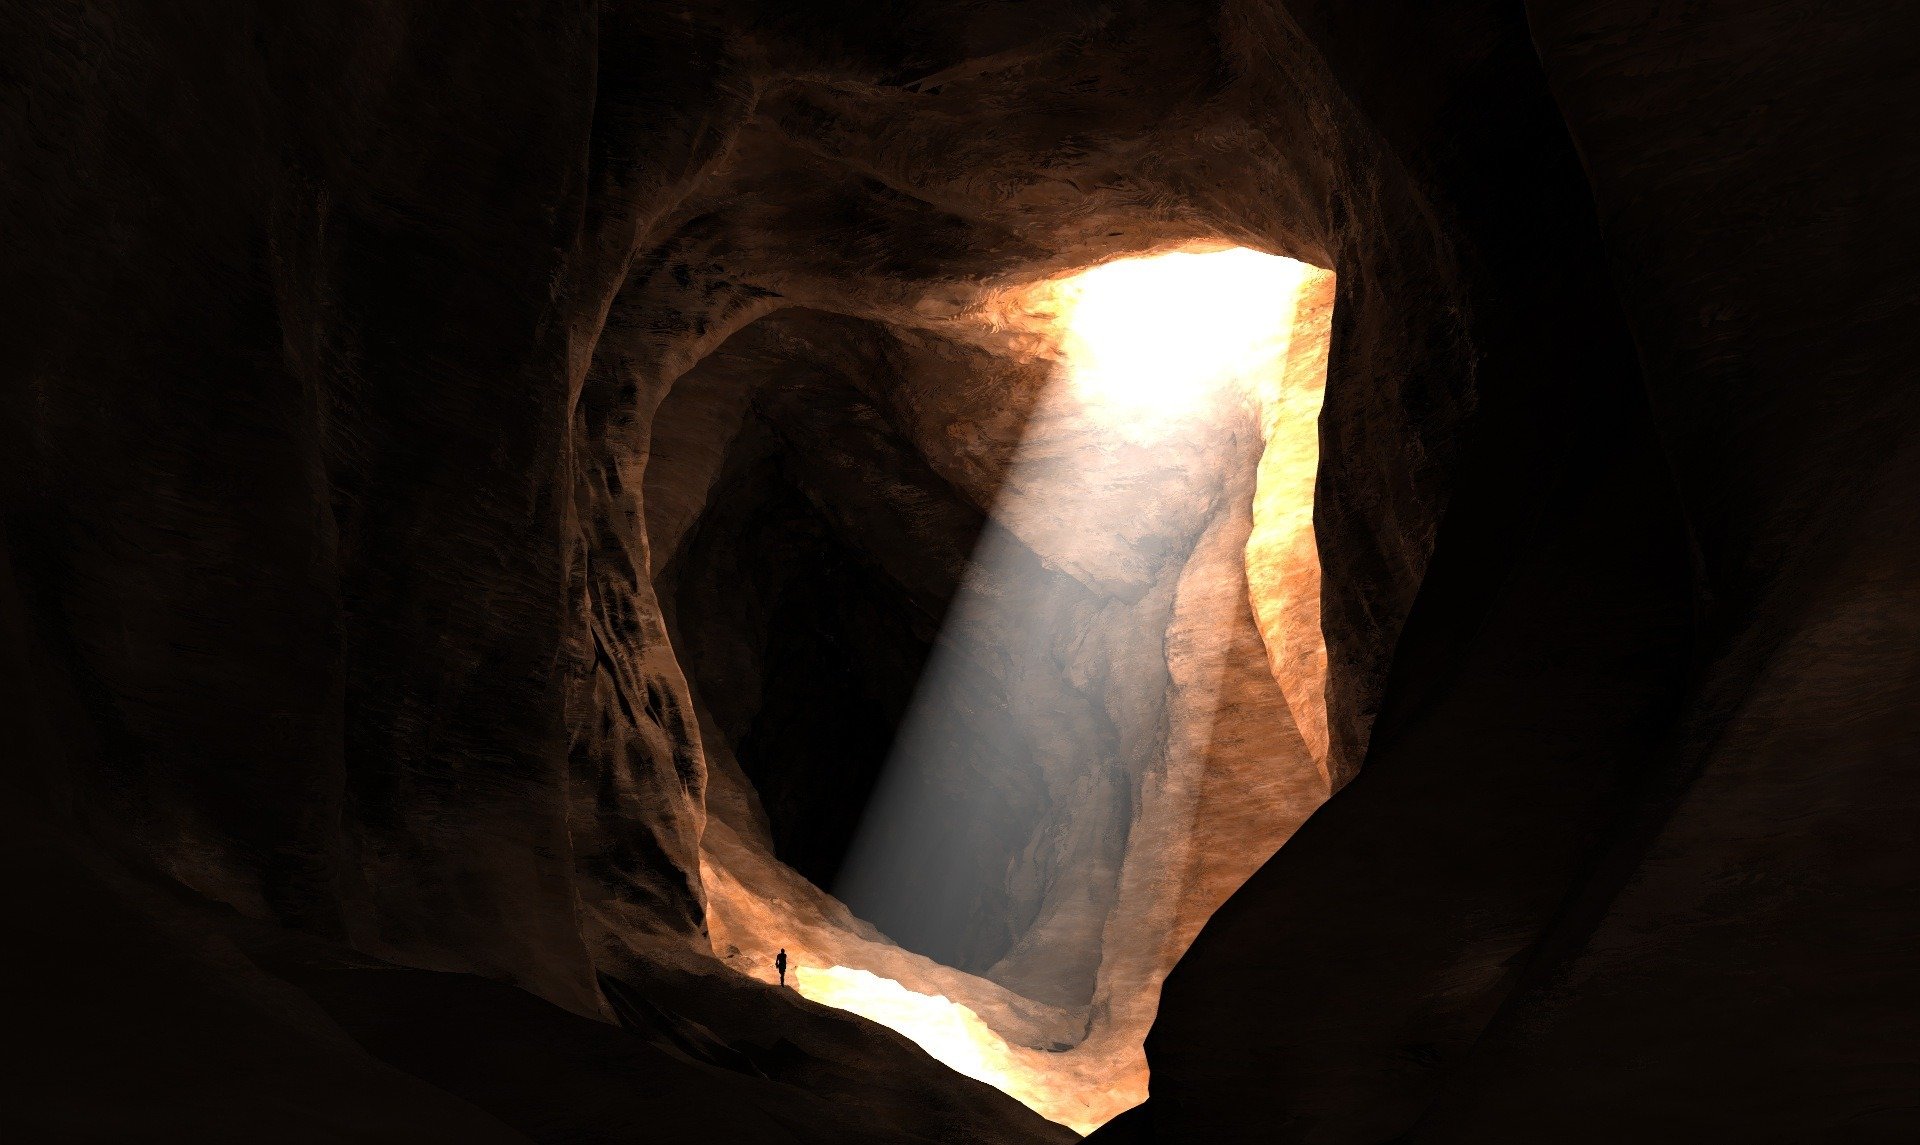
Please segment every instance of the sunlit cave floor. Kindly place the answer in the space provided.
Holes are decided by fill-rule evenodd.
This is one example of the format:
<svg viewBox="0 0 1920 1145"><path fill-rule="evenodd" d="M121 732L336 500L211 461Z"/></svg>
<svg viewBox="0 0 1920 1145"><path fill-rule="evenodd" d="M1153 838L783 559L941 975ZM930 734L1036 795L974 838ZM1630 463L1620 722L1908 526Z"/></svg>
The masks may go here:
<svg viewBox="0 0 1920 1145"><path fill-rule="evenodd" d="M988 296L947 322L941 334L1051 379L1016 441L991 514L1007 539L977 548L942 641L957 648L1000 632L1063 624L1054 615L995 615L1009 597L996 554L1010 548L1092 586L1100 605L1032 654L1094 697L1119 729L1112 753L1074 765L1107 767L1128 787L1121 823L1106 804L1058 813L1029 851L1055 848L1036 924L996 966L969 973L904 947L777 858L752 782L733 757L729 738L702 716L710 773L701 867L713 953L736 972L773 984L775 952L788 952L787 985L806 998L892 1027L955 1071L994 1086L1051 1120L1085 1134L1146 1099L1149 1073L1142 1048L1165 977L1208 918L1328 796L1324 645L1319 632L1319 568L1312 533L1312 498L1334 283L1332 274L1276 256L1214 248L1125 260ZM1086 959L1096 946L1089 993L1063 1003L1046 975L1050 958ZM1117 862L1085 862L1058 840L1121 838ZM867 815L969 814L969 808L928 810L878 799ZM870 871L908 862L870 844L849 861ZM1059 791L1086 790L1087 776L1059 777ZM1045 728L1033 735L1040 756L1053 741Z"/></svg>
<svg viewBox="0 0 1920 1145"><path fill-rule="evenodd" d="M902 1033L957 1072L995 1086L1050 1119L1088 1134L1111 1115L1108 1109L1130 1107L1144 1098L1131 1077L1119 1088L1097 1089L1106 1080L1099 1070L1087 1070L1085 1056L1066 1051L1048 1051L1010 1044L967 1005L942 995L925 995L863 969L799 966L788 970L793 987L810 1000L849 1011Z"/></svg>

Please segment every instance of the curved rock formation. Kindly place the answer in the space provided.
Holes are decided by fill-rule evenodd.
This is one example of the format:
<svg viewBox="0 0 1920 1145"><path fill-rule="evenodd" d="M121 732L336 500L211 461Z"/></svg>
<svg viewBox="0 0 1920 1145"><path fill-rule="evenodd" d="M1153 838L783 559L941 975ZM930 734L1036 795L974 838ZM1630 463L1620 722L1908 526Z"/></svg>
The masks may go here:
<svg viewBox="0 0 1920 1145"><path fill-rule="evenodd" d="M23 1057L0 1116L23 1139L265 1139L1054 1141L1069 1135L878 1027L752 980L769 940L824 966L874 966L911 990L960 997L1015 1051L1114 1061L1099 1039L1153 1020L1151 1100L1098 1132L1100 1141L1900 1140L1914 1135L1913 809L1915 388L1905 385L1915 269L1911 23L1895 4L1494 4L1156 3L643 4L579 0L474 9L407 0L166 10L114 0L21 0L0 7L0 210L8 335L0 363L0 693L10 698L7 822ZM1263 447L1295 386L1249 404L1214 448L1245 463L1102 531L1117 542L1097 567L1062 553L1043 513L1016 528L989 519L1019 489L1018 443L1053 441L1029 330L980 321L1007 293L1115 258L1202 242L1294 256L1335 273L1311 531L1321 580L1267 498L1299 505L1301 459ZM811 780L829 762L870 802L913 676L969 601L968 556L982 543L1031 556L1030 607L1074 617L1085 640L1012 689L969 676L1005 830L913 873L963 905L927 913L869 898L865 924L817 887L858 861L860 811ZM1133 975L1169 963L1216 903L1327 790L1335 795L1204 924L1155 1007ZM1021 703L1060 717L1045 752L995 731Z"/></svg>
<svg viewBox="0 0 1920 1145"><path fill-rule="evenodd" d="M802 992L832 967L860 970L971 1008L1004 1061L992 1075L1059 1120L1089 1128L1145 1096L1144 1037L1160 981L1210 912L1327 796L1326 772L1297 728L1283 683L1309 712L1300 726L1325 729L1317 610L1287 601L1317 597L1318 573L1308 519L1333 278L1315 276L1289 340L1270 346L1238 389L1189 414L1120 423L1061 376L1052 284L987 298L932 333L793 310L757 321L679 381L656 415L648 478L649 534L675 546L655 576L701 712L712 783L703 859L713 947L729 964L770 982L775 950L788 948ZM1291 281L1263 319L1286 334ZM1267 607L1275 655L1267 657L1255 606ZM1253 594L1246 570L1256 564L1270 581Z"/></svg>

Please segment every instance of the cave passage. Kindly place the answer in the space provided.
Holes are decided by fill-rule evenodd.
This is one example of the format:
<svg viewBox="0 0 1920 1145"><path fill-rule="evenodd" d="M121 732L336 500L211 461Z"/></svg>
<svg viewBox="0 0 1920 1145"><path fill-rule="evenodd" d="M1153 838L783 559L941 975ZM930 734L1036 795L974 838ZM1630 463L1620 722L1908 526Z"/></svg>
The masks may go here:
<svg viewBox="0 0 1920 1145"><path fill-rule="evenodd" d="M1086 1132L1145 1097L1144 1037L1163 978L1207 917L1327 795L1324 672L1311 509L1333 281L1329 272L1254 250L1208 246L1125 258L990 294L944 331L898 331L813 313L778 315L746 330L671 395L655 429L660 498L670 502L681 427L734 424L701 506L657 580L704 721L714 776L703 864L715 951L745 973L768 978L771 951L789 949L799 992L896 1028L955 1069L1000 1087L1051 1118ZM1026 380L1003 393L983 380L999 370Z"/></svg>
<svg viewBox="0 0 1920 1145"><path fill-rule="evenodd" d="M1117 704L1145 704L1172 683L1160 677L1178 580L1221 502L1256 461L1236 423L1259 406L1258 379L1282 369L1303 264L1243 249L1125 259L1042 284L1009 306L1058 346L1059 365L1024 431L939 639L833 892L904 945L959 968L1018 983L1051 1003L1082 1006L1091 999L1101 940L1092 923L1109 913L1144 765L1160 750L1155 728L1130 724ZM1077 918L1053 918L1039 893L988 902L1037 837L1056 845L1042 865L1079 881ZM1034 956L1017 949L1036 928L1069 929ZM1210 665L1190 686L1217 693L1218 666Z"/></svg>

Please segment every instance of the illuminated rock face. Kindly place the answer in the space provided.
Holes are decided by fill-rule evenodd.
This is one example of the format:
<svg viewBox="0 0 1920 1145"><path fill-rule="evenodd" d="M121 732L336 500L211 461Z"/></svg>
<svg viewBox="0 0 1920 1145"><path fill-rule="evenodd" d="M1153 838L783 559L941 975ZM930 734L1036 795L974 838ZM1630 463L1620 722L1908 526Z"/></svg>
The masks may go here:
<svg viewBox="0 0 1920 1145"><path fill-rule="evenodd" d="M1112 986L1164 961L1239 870L1215 861L1279 809L1339 791L1214 914L1167 981L1148 1043L1153 1098L1100 1132L1144 1143L1632 1141L1914 1139L1914 874L1916 402L1912 342L1915 68L1902 4L1079 2L429 4L406 0L212 6L24 2L0 15L7 352L0 355L0 694L9 697L5 815L16 1062L0 1115L9 1139L414 1139L865 1143L1060 1142L1068 1134L876 1025L758 982L774 934L806 965L865 967L917 994L960 998L997 1037L1112 1070L1078 1011L1112 1001L1105 1031L1136 1023L1149 1000ZM1313 507L1326 663L1324 738L1312 713L1311 595L1298 530L1198 509L1178 568L1118 545L1096 565L1054 550L1054 588L1163 610L1165 742L1213 754L1209 772L1142 766L1126 831L1059 837L1057 870L1113 869L1111 902L1073 907L1036 879L957 912L999 931L916 937L982 969L966 976L888 943L772 857L782 844L822 879L857 831L816 782L754 802L787 736L818 766L844 713L885 713L951 600L1041 399L1033 330L960 321L983 298L1106 260L1203 239L1298 256L1339 272ZM818 357L851 383L772 420L806 432L757 470L726 467L758 382ZM819 708L700 685L764 654L817 673L852 664ZM874 591L863 658L807 646L804 619L845 584ZM1245 503L1298 502L1302 460L1248 417ZM742 488L785 509L759 549L695 529ZM1062 772L1003 770L994 797L1043 821ZM1292 791L1246 763L1277 725L1300 733ZM695 558L741 589L739 617L686 594ZM772 570L738 556L831 539L823 568ZM1137 901L1161 904L1165 929L1089 931ZM1126 840L1209 836L1169 869ZM943 482L880 480L899 441ZM1059 531L1032 520L1018 540L1040 559Z"/></svg>
<svg viewBox="0 0 1920 1145"><path fill-rule="evenodd" d="M1324 674L1311 503L1333 276L1245 250L1137 259L987 297L931 330L909 333L812 315L764 319L683 380L656 417L649 493L662 597L707 726L710 785L703 865L713 949L731 966L768 980L775 949L787 948L802 992L894 1025L952 1063L1084 1132L1145 1097L1141 1048L1161 980L1210 914L1326 796ZM683 489L705 489L706 511L689 515Z"/></svg>

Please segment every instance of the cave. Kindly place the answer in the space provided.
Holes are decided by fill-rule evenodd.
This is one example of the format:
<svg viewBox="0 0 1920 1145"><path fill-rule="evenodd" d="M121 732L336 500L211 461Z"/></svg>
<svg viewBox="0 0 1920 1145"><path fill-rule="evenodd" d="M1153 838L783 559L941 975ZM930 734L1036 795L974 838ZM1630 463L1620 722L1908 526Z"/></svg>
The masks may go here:
<svg viewBox="0 0 1920 1145"><path fill-rule="evenodd" d="M1920 697L1920 388L1907 384L1918 281L1912 17L1891 3L1335 5L1302 0L767 5L563 0L481 11L407 0L164 11L119 0L13 0L0 6L0 215L9 321L0 403L0 667L8 703L9 1010L22 1058L0 1090L0 1130L16 1140L949 1143L1907 1141L1920 1131L1920 975L1911 956Z"/></svg>
<svg viewBox="0 0 1920 1145"><path fill-rule="evenodd" d="M708 775L700 863L712 953L740 973L888 1024L962 1072L1003 1087L1054 1120L1088 1131L1146 1095L1142 1045L1161 980L1212 911L1327 797L1329 784L1311 492L1336 280L1320 267L1204 240L1129 255L989 290L955 312L887 320L789 307L752 320L674 382L652 417L643 501L654 589L700 728Z"/></svg>

